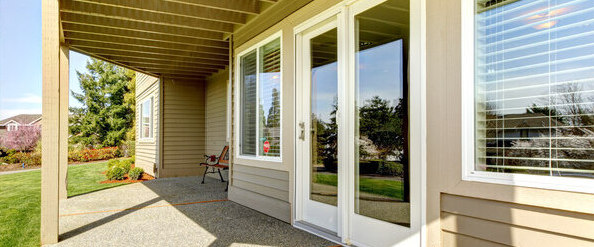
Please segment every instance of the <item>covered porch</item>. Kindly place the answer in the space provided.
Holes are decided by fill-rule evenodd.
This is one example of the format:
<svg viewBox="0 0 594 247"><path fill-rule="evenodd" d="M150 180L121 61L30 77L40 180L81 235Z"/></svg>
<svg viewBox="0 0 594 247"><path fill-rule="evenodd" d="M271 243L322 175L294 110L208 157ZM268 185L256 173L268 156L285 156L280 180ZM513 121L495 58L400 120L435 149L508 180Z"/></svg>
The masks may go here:
<svg viewBox="0 0 594 247"><path fill-rule="evenodd" d="M288 224L228 200L224 189L226 184L209 177L205 184L200 184L201 177L183 177L158 179L109 189L73 197L62 201L60 207L60 242L54 246L86 246L90 244L105 246L293 246L332 246L336 244L292 227Z"/></svg>
<svg viewBox="0 0 594 247"><path fill-rule="evenodd" d="M310 0L241 0L235 1L189 0L128 1L112 0L43 0L42 5L43 124L43 145L41 239L41 244L52 244L67 238L91 227L104 225L105 221L98 218L70 229L61 222L78 216L60 217L65 212L75 212L68 207L84 199L80 198L66 199L67 171L69 51L75 51L134 70L158 81L154 107L157 113L154 117L155 137L145 143L151 143L151 159L145 159L141 165L149 174L161 177L197 176L202 174L202 169L197 164L203 160L205 154L218 154L224 145L233 146L230 130L231 118L231 78L233 50L276 23L284 17L307 4ZM96 210L126 209L146 206L143 201L130 205L108 200L113 203ZM168 203L184 203L196 193L180 193L161 188L158 197L164 197L167 193L184 198L184 202L174 201ZM227 198L221 189L219 197ZM123 210L124 214L138 210ZM157 183L152 187L169 185ZM235 205L226 201L222 204Z"/></svg>

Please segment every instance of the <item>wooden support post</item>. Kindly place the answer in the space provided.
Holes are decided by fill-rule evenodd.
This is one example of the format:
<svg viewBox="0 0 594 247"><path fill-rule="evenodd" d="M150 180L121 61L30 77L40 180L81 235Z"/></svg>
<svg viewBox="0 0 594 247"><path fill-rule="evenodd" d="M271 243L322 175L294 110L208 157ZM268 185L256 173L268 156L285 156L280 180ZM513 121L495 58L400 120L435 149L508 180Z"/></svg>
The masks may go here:
<svg viewBox="0 0 594 247"><path fill-rule="evenodd" d="M67 181L68 159L68 142L69 128L68 130L69 105L68 101L69 97L69 48L66 46L60 46L60 93L60 115L59 146L60 151L59 162L59 199L67 199Z"/></svg>
<svg viewBox="0 0 594 247"><path fill-rule="evenodd" d="M67 119L61 119L60 108L60 56L59 5L58 0L42 0L42 110L42 159L41 182L41 223L40 227L41 239L41 244L52 244L58 242L59 228L59 178L60 146L60 126L64 121L67 125Z"/></svg>

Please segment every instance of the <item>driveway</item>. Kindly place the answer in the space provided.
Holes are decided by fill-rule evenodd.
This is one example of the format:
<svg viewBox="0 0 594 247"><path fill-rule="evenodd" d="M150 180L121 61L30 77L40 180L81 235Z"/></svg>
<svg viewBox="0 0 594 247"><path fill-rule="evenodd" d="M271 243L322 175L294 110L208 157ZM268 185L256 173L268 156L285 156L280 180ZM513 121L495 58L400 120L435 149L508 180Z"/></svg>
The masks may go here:
<svg viewBox="0 0 594 247"><path fill-rule="evenodd" d="M77 196L61 201L60 216L60 243L53 246L335 246L336 244L295 228L286 223L230 201L226 200L225 184L213 178L207 178L206 184L200 184L198 177L158 179L109 189Z"/></svg>

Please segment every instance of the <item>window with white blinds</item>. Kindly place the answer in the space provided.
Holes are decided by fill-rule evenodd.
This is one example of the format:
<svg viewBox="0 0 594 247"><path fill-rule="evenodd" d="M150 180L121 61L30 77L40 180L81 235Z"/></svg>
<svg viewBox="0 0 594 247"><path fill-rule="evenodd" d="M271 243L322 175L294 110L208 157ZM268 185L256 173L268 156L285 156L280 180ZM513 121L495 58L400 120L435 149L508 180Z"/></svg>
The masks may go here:
<svg viewBox="0 0 594 247"><path fill-rule="evenodd" d="M502 173L514 173L570 177L594 178L594 0L475 0L475 58L475 170Z"/></svg>
<svg viewBox="0 0 594 247"><path fill-rule="evenodd" d="M241 153L244 155L256 155L256 142L257 130L256 126L257 120L257 62L257 52L253 51L248 54L241 57L241 64L240 68L241 72L241 119Z"/></svg>
<svg viewBox="0 0 594 247"><path fill-rule="evenodd" d="M241 86L240 90L241 100L240 110L241 118L240 128L241 132L240 150L242 155L262 157L280 157L281 150L281 55L280 38L277 38L241 56L239 65Z"/></svg>

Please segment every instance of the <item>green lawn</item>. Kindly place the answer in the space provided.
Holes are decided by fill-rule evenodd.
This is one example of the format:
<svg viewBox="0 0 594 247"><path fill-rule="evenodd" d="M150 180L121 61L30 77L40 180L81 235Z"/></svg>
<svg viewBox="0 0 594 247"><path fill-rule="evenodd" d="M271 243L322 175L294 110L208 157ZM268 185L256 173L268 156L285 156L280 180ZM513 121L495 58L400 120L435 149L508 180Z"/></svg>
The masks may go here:
<svg viewBox="0 0 594 247"><path fill-rule="evenodd" d="M39 246L40 241L39 237L40 219L40 183L41 181L40 170L27 172L4 175L0 175L0 246ZM122 185L124 184L100 184L97 182L105 180L105 176L100 173L107 169L107 162L68 166L68 196L73 196Z"/></svg>
<svg viewBox="0 0 594 247"><path fill-rule="evenodd" d="M373 194L386 196L392 198L399 199L403 199L403 184L401 181L397 181L378 178L362 178L358 181L360 182L359 188L361 192L365 192ZM315 182L328 185L337 186L337 174L315 174L316 181Z"/></svg>

